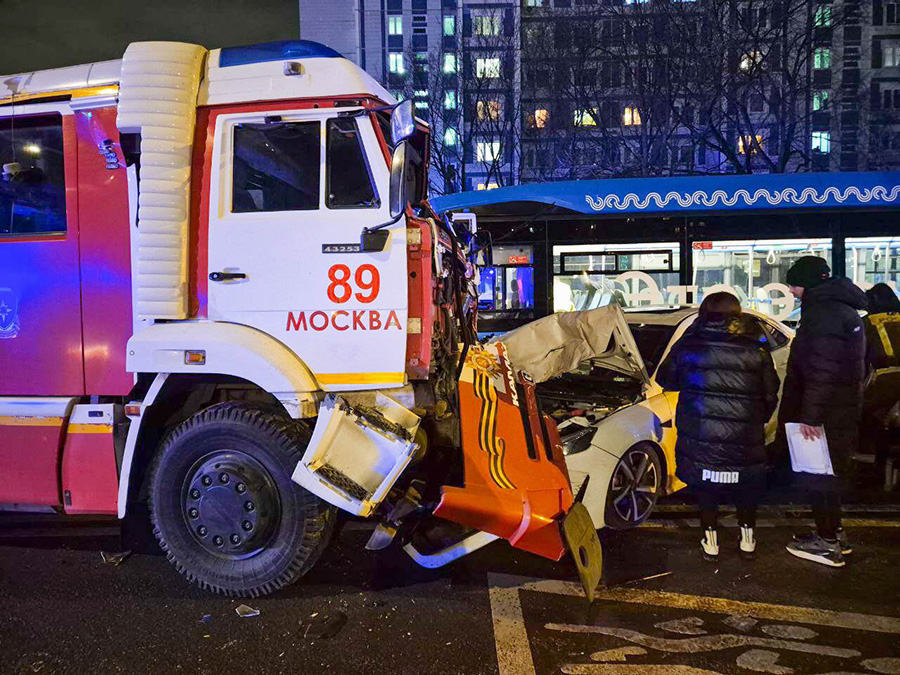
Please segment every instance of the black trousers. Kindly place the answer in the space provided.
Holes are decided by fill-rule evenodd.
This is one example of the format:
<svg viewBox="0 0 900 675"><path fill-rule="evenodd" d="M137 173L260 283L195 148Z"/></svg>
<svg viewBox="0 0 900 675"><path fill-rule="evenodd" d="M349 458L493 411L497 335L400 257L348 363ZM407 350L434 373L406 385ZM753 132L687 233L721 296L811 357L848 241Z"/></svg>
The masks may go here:
<svg viewBox="0 0 900 675"><path fill-rule="evenodd" d="M738 521L741 526L755 527L760 491L757 486L732 486L728 488L715 485L702 485L694 488L699 507L701 524L703 529L715 528L717 524L719 505L723 503L735 503Z"/></svg>
<svg viewBox="0 0 900 675"><path fill-rule="evenodd" d="M842 511L841 506L841 492L833 489L828 491L809 491L809 498L818 534L823 538L829 540L835 540L838 532L841 528Z"/></svg>

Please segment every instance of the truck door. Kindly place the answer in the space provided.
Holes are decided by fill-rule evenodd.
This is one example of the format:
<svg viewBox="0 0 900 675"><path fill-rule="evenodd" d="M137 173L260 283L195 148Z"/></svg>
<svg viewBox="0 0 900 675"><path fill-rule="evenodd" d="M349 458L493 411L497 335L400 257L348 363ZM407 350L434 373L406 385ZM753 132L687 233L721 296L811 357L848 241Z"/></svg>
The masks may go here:
<svg viewBox="0 0 900 675"><path fill-rule="evenodd" d="M72 396L84 395L83 359L76 178L75 129L71 114L63 114L61 104L38 103L27 106L27 115L17 106L14 120L8 107L0 118L0 164L4 165L0 183L0 477L0 502L54 505L59 504L58 470L61 435Z"/></svg>
<svg viewBox="0 0 900 675"><path fill-rule="evenodd" d="M222 115L216 117L209 221L208 286L209 319L244 324L271 334L294 351L307 364L324 390L337 390L400 386L404 384L407 313L406 229L403 218L392 229L384 252L359 252L360 230L390 221L388 197L389 170L368 115L353 116L333 109Z"/></svg>

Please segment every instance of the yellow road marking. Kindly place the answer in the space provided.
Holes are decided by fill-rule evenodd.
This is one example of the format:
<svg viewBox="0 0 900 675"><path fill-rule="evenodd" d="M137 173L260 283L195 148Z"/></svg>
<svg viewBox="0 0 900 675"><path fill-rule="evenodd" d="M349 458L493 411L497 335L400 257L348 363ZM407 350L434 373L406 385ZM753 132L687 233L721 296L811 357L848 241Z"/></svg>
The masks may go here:
<svg viewBox="0 0 900 675"><path fill-rule="evenodd" d="M777 604L733 600L725 598L636 589L613 588L596 590L596 598L602 600L711 612L730 615L750 616L754 618L895 634L900 634L900 618ZM525 580L520 588L527 590L579 597L583 597L583 590L579 584L553 580Z"/></svg>

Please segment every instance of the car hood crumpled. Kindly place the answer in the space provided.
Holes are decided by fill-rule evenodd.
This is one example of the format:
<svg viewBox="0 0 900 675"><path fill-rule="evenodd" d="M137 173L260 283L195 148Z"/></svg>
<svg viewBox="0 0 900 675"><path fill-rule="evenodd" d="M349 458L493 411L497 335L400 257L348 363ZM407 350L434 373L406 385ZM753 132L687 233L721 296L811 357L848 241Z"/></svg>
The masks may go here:
<svg viewBox="0 0 900 675"><path fill-rule="evenodd" d="M614 371L639 378L648 384L649 379L642 359L621 307L615 303L594 310L557 313L526 324L496 339L505 345L508 358L515 369L525 373L537 383L544 382L576 369L581 363L589 359Z"/></svg>

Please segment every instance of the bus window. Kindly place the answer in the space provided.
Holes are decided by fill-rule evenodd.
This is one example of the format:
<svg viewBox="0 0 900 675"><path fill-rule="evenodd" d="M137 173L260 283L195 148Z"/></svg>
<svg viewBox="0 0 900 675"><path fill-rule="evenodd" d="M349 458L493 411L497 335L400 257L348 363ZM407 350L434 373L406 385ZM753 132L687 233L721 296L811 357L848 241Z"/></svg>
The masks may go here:
<svg viewBox="0 0 900 675"><path fill-rule="evenodd" d="M614 302L627 307L671 306L678 303L679 272L680 266L678 243L633 244L607 245L591 244L554 246L553 308L555 312L589 310Z"/></svg>
<svg viewBox="0 0 900 675"><path fill-rule="evenodd" d="M697 290L697 302L701 301L710 292L729 291L740 299L742 306L752 308L781 321L788 320L799 305L790 293L785 281L786 273L796 260L806 255L819 255L832 265L832 243L830 239L756 240L693 242L693 284Z"/></svg>
<svg viewBox="0 0 900 675"><path fill-rule="evenodd" d="M504 314L513 314L523 318L531 318L534 307L534 286L533 249L532 245L497 245L492 248L492 266L484 267L480 270L479 297L478 305L483 316L489 318Z"/></svg>
<svg viewBox="0 0 900 675"><path fill-rule="evenodd" d="M861 288L865 290L878 283L885 283L892 287L894 291L900 295L900 237L880 237L852 238L848 237L845 241L846 249L846 276Z"/></svg>

